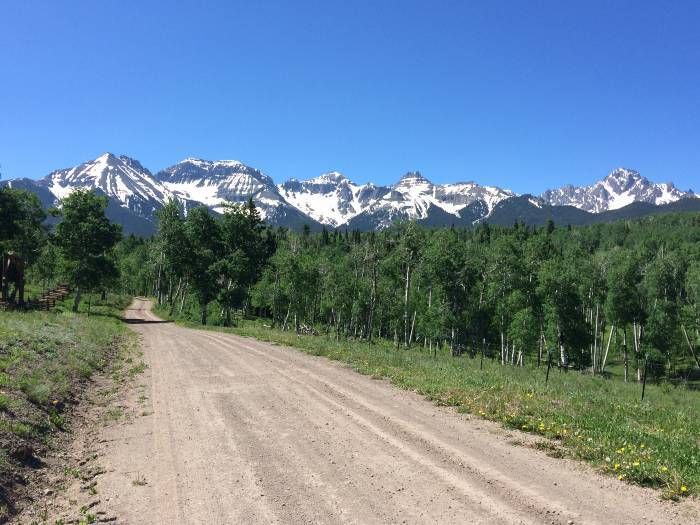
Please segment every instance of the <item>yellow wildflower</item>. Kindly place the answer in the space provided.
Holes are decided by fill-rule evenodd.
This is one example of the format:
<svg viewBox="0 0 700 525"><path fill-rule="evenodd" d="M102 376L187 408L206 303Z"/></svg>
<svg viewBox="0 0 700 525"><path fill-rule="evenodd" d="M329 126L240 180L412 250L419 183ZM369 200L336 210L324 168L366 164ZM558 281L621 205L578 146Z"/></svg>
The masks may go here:
<svg viewBox="0 0 700 525"><path fill-rule="evenodd" d="M687 492L687 487L685 486L681 486L680 491L683 492Z"/></svg>

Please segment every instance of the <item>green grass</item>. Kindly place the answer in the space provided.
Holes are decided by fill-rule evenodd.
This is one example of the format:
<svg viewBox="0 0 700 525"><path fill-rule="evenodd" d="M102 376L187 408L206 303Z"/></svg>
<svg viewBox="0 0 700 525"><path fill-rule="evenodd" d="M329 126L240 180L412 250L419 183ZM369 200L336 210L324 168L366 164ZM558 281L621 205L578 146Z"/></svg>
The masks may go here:
<svg viewBox="0 0 700 525"><path fill-rule="evenodd" d="M661 489L665 497L674 499L700 492L700 393L667 385L648 385L644 402L640 402L640 386L581 374L576 372L562 373L555 369L550 372L549 384L545 385L545 368L503 366L487 358L481 371L479 361L468 357L452 358L445 352L439 352L436 358L419 348L397 350L387 342L369 344L352 341L338 341L322 336L303 336L263 327L261 322L243 321L236 328L206 327L294 347L307 353L345 362L359 372L374 377L388 378L399 387L417 391L440 405L453 406L458 410L500 423L506 427L538 435L551 440L565 455L585 461L603 471L628 482ZM194 323L188 326L202 328Z"/></svg>
<svg viewBox="0 0 700 525"><path fill-rule="evenodd" d="M80 303L78 313L89 314L90 317L109 317L119 319L122 315L124 309L131 303L131 297L117 294L108 294L105 299L101 299L100 294L84 294ZM71 312L74 298L73 293L61 301L57 302L55 312Z"/></svg>
<svg viewBox="0 0 700 525"><path fill-rule="evenodd" d="M12 404L9 396L3 393L0 393L0 411L4 412L8 410Z"/></svg>
<svg viewBox="0 0 700 525"><path fill-rule="evenodd" d="M126 329L118 319L120 312L128 302L128 297L112 296L92 307L96 314L89 317L83 313L72 313L65 306L70 303L70 298L51 312L0 312L0 432L24 438L31 437L40 439L53 429L63 429L65 422L60 412L65 401L75 394L76 386L81 380L88 378L96 371L105 367L113 349L127 338Z"/></svg>

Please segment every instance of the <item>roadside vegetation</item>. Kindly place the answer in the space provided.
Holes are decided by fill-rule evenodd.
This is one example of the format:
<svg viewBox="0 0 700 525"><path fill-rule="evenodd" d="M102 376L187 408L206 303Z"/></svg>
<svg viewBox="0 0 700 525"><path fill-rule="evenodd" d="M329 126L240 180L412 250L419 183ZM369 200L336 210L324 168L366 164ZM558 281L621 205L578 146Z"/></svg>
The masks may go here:
<svg viewBox="0 0 700 525"><path fill-rule="evenodd" d="M24 482L24 467L38 467L53 434L67 430L70 409L77 401L81 391L95 372L105 369L123 345L127 344L129 336L119 316L131 298L111 294L106 300L97 300L89 317L85 303L77 314L71 311L71 297L51 312L0 312L0 484L3 488L1 516L11 512L15 492Z"/></svg>
<svg viewBox="0 0 700 525"><path fill-rule="evenodd" d="M110 223L105 216L106 199L89 192L77 191L64 200L60 210L52 210L47 214L61 217L61 222L51 230L46 222L47 216L36 196L24 191L3 187L0 191L0 252L21 257L25 267L25 304L13 293L13 300L0 304L0 438L0 523L14 512L14 503L27 492L32 469L41 466L42 460L51 444L52 435L68 430L72 406L78 401L91 376L111 364L120 349L127 345L130 335L119 319L131 298L114 292L118 274L113 248L121 236L119 227ZM60 283L65 283L73 292L50 311L31 310L37 298Z"/></svg>

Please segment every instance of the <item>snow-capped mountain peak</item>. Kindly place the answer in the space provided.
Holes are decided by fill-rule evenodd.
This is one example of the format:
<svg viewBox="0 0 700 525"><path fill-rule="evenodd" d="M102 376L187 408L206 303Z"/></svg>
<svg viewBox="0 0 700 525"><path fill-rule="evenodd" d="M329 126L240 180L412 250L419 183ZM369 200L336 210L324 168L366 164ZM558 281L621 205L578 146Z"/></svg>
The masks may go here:
<svg viewBox="0 0 700 525"><path fill-rule="evenodd" d="M272 224L296 227L307 224L364 229L384 228L399 219L415 219L431 225L470 224L485 220L512 221L525 208L550 211L548 206L574 206L593 214L618 209L635 202L644 202L656 205L669 204L684 198L695 196L691 190L681 191L671 183L654 183L632 169L617 168L599 181L587 186L568 185L544 192L540 197L529 195L518 196L512 191L493 186L483 186L473 181L444 184L434 183L417 171L407 172L394 185L357 184L340 172L330 171L306 180L290 179L278 185L266 174L237 160L207 160L195 157L188 157L154 175L136 160L127 156L106 153L74 167L55 171L40 180L20 179L5 182L11 186L30 188L38 194L45 206L52 206L78 188L93 189L110 198L108 212L132 231L153 232L156 211L171 198L179 200L186 208L201 204L221 213L227 203L243 203L252 197L263 218ZM566 221L573 217L570 210L565 210ZM683 209L694 208L694 202L689 202Z"/></svg>
<svg viewBox="0 0 700 525"><path fill-rule="evenodd" d="M486 208L487 215L493 210L494 206L503 200L516 196L513 191L493 186L483 186L472 181L447 184L440 186L435 193L436 198L439 198L443 204L443 208L454 213L458 213L465 207L473 204L480 200Z"/></svg>
<svg viewBox="0 0 700 525"><path fill-rule="evenodd" d="M648 180L641 176L637 171L622 167L612 170L604 179L604 181L617 186L621 190L628 188L636 183L643 181L648 183Z"/></svg>
<svg viewBox="0 0 700 525"><path fill-rule="evenodd" d="M395 185L385 189L385 193L363 211L361 220L354 222L362 224L375 224L379 227L385 227L398 218L422 220L431 220L431 217L440 216L439 221L470 222L487 216L498 202L514 195L512 192L493 187L484 187L474 183L462 183L439 185L433 183L418 171L406 173Z"/></svg>
<svg viewBox="0 0 700 525"><path fill-rule="evenodd" d="M212 161L199 158L195 157L187 157L177 164L190 164L198 167L204 169L211 169L217 167L233 168L246 166L241 162L237 160L222 160Z"/></svg>
<svg viewBox="0 0 700 525"><path fill-rule="evenodd" d="M360 213L385 193L385 189L378 190L375 186L370 184L362 185L355 184L341 173L336 171L332 171L307 180L291 179L278 186L278 190L285 200L302 212L323 224L335 227L345 223Z"/></svg>
<svg viewBox="0 0 700 525"><path fill-rule="evenodd" d="M416 193L432 191L433 184L418 171L412 171L414 172L409 172L403 175L392 188L398 191Z"/></svg>
<svg viewBox="0 0 700 525"><path fill-rule="evenodd" d="M307 182L316 184L339 183L346 182L354 184L341 173L337 171L332 171L330 172L324 173L314 178L306 180Z"/></svg>
<svg viewBox="0 0 700 525"><path fill-rule="evenodd" d="M196 158L188 158L159 172L156 176L169 190L185 198L202 203L218 212L223 212L226 203L244 203L251 197L258 207L263 218L269 219L285 211L289 206L281 196L272 179L259 170L234 160L225 160L213 161Z"/></svg>
<svg viewBox="0 0 700 525"><path fill-rule="evenodd" d="M96 159L83 163L76 167L54 171L44 179L44 183L55 197L59 200L64 198L77 188L84 188L97 190L112 199L118 202L120 206L148 214L175 195L153 177L150 171L145 168L136 160L123 155L117 156L111 153L105 153Z"/></svg>
<svg viewBox="0 0 700 525"><path fill-rule="evenodd" d="M570 205L590 212L597 213L621 208L635 202L645 202L658 205L671 203L688 196L694 196L690 190L686 192L679 190L671 183L653 183L636 171L625 168L617 168L611 172L603 179L591 185L578 187L567 185L557 189L545 191L541 196L544 202L551 205Z"/></svg>

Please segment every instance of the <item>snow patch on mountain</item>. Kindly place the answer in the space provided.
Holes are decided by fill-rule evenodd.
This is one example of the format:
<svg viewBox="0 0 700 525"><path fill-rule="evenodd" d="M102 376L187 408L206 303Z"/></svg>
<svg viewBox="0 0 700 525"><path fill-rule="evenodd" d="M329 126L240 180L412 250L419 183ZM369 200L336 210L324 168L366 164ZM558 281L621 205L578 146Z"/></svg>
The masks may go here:
<svg viewBox="0 0 700 525"><path fill-rule="evenodd" d="M312 179L301 181L292 179L277 187L284 198L302 212L312 217L323 224L335 227L346 224L356 217L362 214L365 218L374 217L373 221L381 227L389 226L396 218L426 220L433 209L440 209L458 218L463 210L477 201L483 201L487 214L499 201L514 195L512 192L494 187L481 186L473 182L435 185L419 172L408 172L393 186L376 186L372 183L361 185L355 184L339 172L329 172Z"/></svg>
<svg viewBox="0 0 700 525"><path fill-rule="evenodd" d="M491 186L483 186L471 181L448 184L438 186L435 195L446 211L450 211L449 206L453 207L453 213L458 214L466 207L477 201L483 201L488 209L487 214L490 213L497 204L505 199L516 196L514 192L497 187Z"/></svg>
<svg viewBox="0 0 700 525"><path fill-rule="evenodd" d="M482 186L472 182L461 182L442 185L435 185L418 172L409 172L393 187L394 191L399 193L404 197L399 206L407 213L408 218L425 219L431 206L439 208L452 215L459 217L463 210L477 201L483 201L489 213L498 202L515 195L513 192L496 187Z"/></svg>
<svg viewBox="0 0 700 525"><path fill-rule="evenodd" d="M55 197L58 202L77 189L89 189L96 190L117 202L121 206L136 212L145 217L150 216L170 198L179 197L154 178L150 171L145 168L136 160L123 155L118 157L110 153L105 153L96 159L71 168L54 171L41 181Z"/></svg>
<svg viewBox="0 0 700 525"><path fill-rule="evenodd" d="M557 189L545 191L540 197L549 205L571 205L583 210L595 213L622 208L634 202L645 202L657 205L666 204L677 201L683 198L695 196L692 191L683 191L678 189L671 183L654 183L642 176L636 171L624 168L619 168L614 170L602 180L588 186L579 187L567 185Z"/></svg>
<svg viewBox="0 0 700 525"><path fill-rule="evenodd" d="M308 180L291 179L277 186L279 192L286 201L302 212L323 224L334 227L344 224L360 213L387 190L377 188L372 184L358 185L351 181L340 172L332 171Z"/></svg>
<svg viewBox="0 0 700 525"><path fill-rule="evenodd" d="M272 179L260 171L235 160L213 161L190 157L158 173L155 177L171 191L185 198L199 202L218 212L224 212L226 203L243 203L252 197L260 211L261 215L264 219L272 209L284 203Z"/></svg>
<svg viewBox="0 0 700 525"><path fill-rule="evenodd" d="M416 219L430 225L456 224L467 225L487 219L517 194L494 186L483 186L471 181L436 185L417 171L407 173L391 186L378 186L372 183L357 184L338 171L331 171L307 180L290 179L278 185L266 174L237 160L211 161L191 156L154 175L133 158L105 153L99 157L75 167L54 171L39 181L16 181L40 194L43 201L52 206L78 188L93 189L109 197L111 208L121 210L130 216L134 214L153 224L156 211L169 199L177 199L187 208L200 203L217 212L224 212L228 203L243 203L252 198L262 215L270 224L294 227L310 224L317 228L322 224L332 227L384 228L399 219ZM695 197L694 192L678 190L672 183L652 183L634 170L618 168L596 183L580 187L569 185L544 192L540 197L523 194L522 199L539 208L565 205L596 213L622 208L634 202L645 202L657 205L669 204L688 197Z"/></svg>

